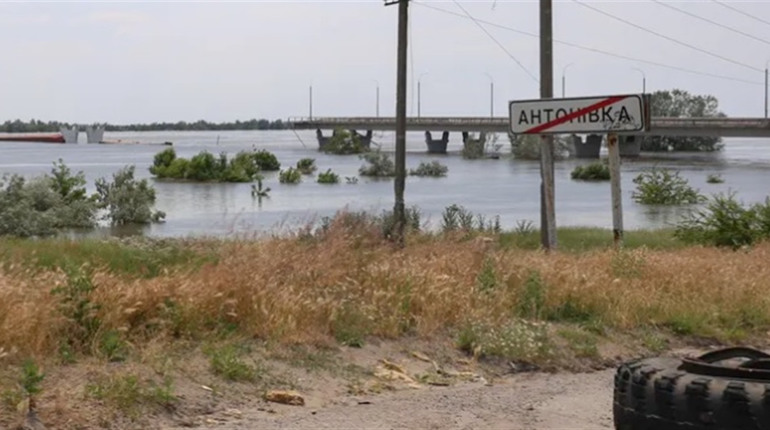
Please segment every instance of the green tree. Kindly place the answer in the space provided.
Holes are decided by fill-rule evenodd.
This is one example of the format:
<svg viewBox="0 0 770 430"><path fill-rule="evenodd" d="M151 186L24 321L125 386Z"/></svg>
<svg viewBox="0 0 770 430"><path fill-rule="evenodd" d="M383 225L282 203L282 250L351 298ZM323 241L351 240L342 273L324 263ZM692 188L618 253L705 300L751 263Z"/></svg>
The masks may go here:
<svg viewBox="0 0 770 430"><path fill-rule="evenodd" d="M146 179L138 180L134 178L135 167L131 165L123 168L113 175L113 182L108 182L102 177L95 182L97 193L97 198L101 206L107 209L108 213L105 218L109 219L113 225L132 224L146 224L161 221L165 216L165 212L152 210L156 197L155 190L149 184Z"/></svg>
<svg viewBox="0 0 770 430"><path fill-rule="evenodd" d="M718 110L718 99L711 95L695 95L683 90L675 89L670 91L657 91L652 94L650 110L652 117L697 118L701 117L710 118L723 118L727 115ZM676 151L718 151L723 148L722 137L668 136L644 137L641 146L642 151L666 151L670 149Z"/></svg>

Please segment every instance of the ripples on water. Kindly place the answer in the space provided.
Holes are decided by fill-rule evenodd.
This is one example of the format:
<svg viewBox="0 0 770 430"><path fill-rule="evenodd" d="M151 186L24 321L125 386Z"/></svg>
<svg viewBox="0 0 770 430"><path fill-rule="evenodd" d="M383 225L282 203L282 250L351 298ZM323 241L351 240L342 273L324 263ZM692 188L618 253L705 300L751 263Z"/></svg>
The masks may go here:
<svg viewBox="0 0 770 430"><path fill-rule="evenodd" d="M345 176L357 176L362 162L357 156L332 156L318 152L314 131L302 131L297 134L287 131L245 132L175 132L107 133L106 139L145 142L141 144L71 145L0 142L0 173L16 173L33 176L49 172L53 162L60 158L73 170L85 172L91 192L95 178L108 177L125 165L135 164L138 178L151 178L157 191L157 208L167 213L166 223L131 229L126 234L143 233L154 236L190 236L256 233L297 227L330 215L341 209L380 211L391 209L393 202L393 181L362 178L354 185L344 183ZM459 152L462 146L460 133L452 133L447 155L426 155L422 132L408 135L407 169L415 167L422 161L438 160L450 167L446 178L426 178L408 177L406 185L406 204L420 206L424 221L434 228L440 221L442 209L452 204L462 205L476 213L490 217L498 215L504 228L511 228L520 220L528 220L539 226L539 163L502 158L498 160L463 160ZM636 160L624 160L622 167L624 223L626 229L665 227L676 221L684 209L646 207L632 202L633 178L640 171L656 165L675 168L704 194L734 190L745 203L762 201L769 193L767 178L770 171L770 141L763 139L725 139L725 150L719 153L673 154L652 154ZM270 197L258 201L251 197L251 184L183 184L153 180L148 170L156 153L166 148L160 144L171 140L179 157L190 157L205 149L216 154L222 151L233 154L242 149L263 148L275 153L284 168L306 157L315 158L319 172L330 168L344 180L336 185L317 184L312 176L304 176L301 185L278 184L277 172L267 172L264 186L271 187ZM556 163L556 199L557 225L611 227L610 183L589 183L570 180L571 169L587 160L567 160ZM375 133L375 140L386 151L393 151L394 134ZM724 184L706 184L706 175L720 173L725 180ZM94 234L118 234L122 231L104 228ZM500 136L504 153L508 150L507 138Z"/></svg>

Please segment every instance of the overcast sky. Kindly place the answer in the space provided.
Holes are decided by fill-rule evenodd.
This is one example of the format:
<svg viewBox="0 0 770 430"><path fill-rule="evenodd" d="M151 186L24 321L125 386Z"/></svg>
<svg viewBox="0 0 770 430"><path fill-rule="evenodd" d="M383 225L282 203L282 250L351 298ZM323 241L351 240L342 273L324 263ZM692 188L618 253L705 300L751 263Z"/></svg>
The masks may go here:
<svg viewBox="0 0 770 430"><path fill-rule="evenodd" d="M288 1L237 3L96 3L0 3L0 38L3 52L0 70L0 120L20 118L82 122L224 121L253 118L284 118L307 115L309 85L314 88L314 114L318 116L375 115L375 90L379 81L381 115L394 115L397 6L384 7L382 0L351 1ZM759 22L709 0L666 3L754 36L755 40L671 10L651 0L587 2L594 7L742 65L735 64L677 44L616 21L571 0L554 0L554 39L630 57L750 81L746 83L697 75L554 43L554 94L561 95L561 73L567 64L567 96L601 95L642 91L642 73L646 74L648 91L676 88L718 96L722 110L731 116L764 116L764 69L770 57L770 24ZM451 1L413 1L410 7L411 36L409 113L417 115L416 79L422 78L422 116L489 115L490 76L495 86L495 115L507 115L507 101L539 97L539 84ZM538 1L465 1L459 2L473 17L531 33L539 32ZM488 30L531 74L539 75L538 38L483 24ZM770 2L722 0L729 5L770 22ZM454 14L433 10L419 3L441 8Z"/></svg>

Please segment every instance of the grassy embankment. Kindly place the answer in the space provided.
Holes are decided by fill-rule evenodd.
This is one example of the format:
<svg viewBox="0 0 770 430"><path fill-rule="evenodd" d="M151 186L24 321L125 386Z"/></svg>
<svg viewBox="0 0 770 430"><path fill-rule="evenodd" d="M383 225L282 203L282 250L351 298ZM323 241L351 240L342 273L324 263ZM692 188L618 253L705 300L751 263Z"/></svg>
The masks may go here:
<svg viewBox="0 0 770 430"><path fill-rule="evenodd" d="M51 403L58 395L78 400L79 407L59 406L65 415L79 409L82 422L89 422L86 405L105 404L127 417L152 407L162 412L179 406L173 379L192 371L193 356L202 357L206 365L194 371L206 373L222 384L214 389L225 393L231 380L263 389L269 381L282 386L295 386L290 382L272 379L259 360L270 357L307 364L337 345L362 346L374 339L408 342L429 339L451 340L455 348L482 361L527 362L546 367L576 367L576 363L601 364L616 348L604 354L604 344L622 344L622 351L661 352L670 340L704 338L714 342L743 342L761 339L770 327L769 244L738 251L704 247L686 247L667 231L627 232L625 250L618 252L611 248L611 233L602 230L572 228L559 230L560 251L549 255L537 250L538 232L490 234L462 233L411 236L407 248L398 251L381 239L375 227L350 229L337 222L324 233L258 240L140 240L130 241L0 240L0 375L0 416L9 416L24 394L18 384L24 360L32 359L49 371L40 385ZM77 385L57 392L53 375L67 375L85 363L100 370L79 375ZM285 352L300 345L302 358Z"/></svg>

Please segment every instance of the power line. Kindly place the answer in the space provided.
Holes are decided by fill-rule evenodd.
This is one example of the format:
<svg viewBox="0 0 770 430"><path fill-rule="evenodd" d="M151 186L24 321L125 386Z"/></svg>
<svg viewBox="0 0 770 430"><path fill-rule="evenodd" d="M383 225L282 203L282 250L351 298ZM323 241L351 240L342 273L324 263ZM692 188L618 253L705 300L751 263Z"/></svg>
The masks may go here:
<svg viewBox="0 0 770 430"><path fill-rule="evenodd" d="M755 16L751 14L727 4L721 1L717 0L711 0L715 3L740 14L765 24L770 25L770 21L765 20L761 18Z"/></svg>
<svg viewBox="0 0 770 430"><path fill-rule="evenodd" d="M564 41L553 39L555 43L574 48L617 58L655 66L708 77L755 85L765 85L761 82L755 81L729 76L716 74L663 63L633 57L622 54L619 54L595 48ZM536 38L540 38L537 34L517 29L489 21L477 19L475 20L489 26ZM469 19L465 15L434 6L414 0L411 3L427 8L447 14L466 19Z"/></svg>
<svg viewBox="0 0 770 430"><path fill-rule="evenodd" d="M625 24L641 30L677 44L722 60L734 64L759 72L763 72L763 70L755 67L723 56L681 41L677 39L660 33L611 14L595 7L579 1L577 0L571 0L575 3L590 9L596 12L616 20Z"/></svg>
<svg viewBox="0 0 770 430"><path fill-rule="evenodd" d="M730 31L744 36L763 43L769 45L770 45L770 41L755 36L732 27L712 20L695 14L688 11L684 10L663 2L659 0L650 0L653 2L670 9L694 18L707 22L711 24Z"/></svg>
<svg viewBox="0 0 770 430"><path fill-rule="evenodd" d="M462 10L464 14L476 24L483 32L505 52L511 59L517 63L519 67L527 73L535 82L539 82L538 78L529 70L501 43L473 16L456 0L452 1Z"/></svg>

